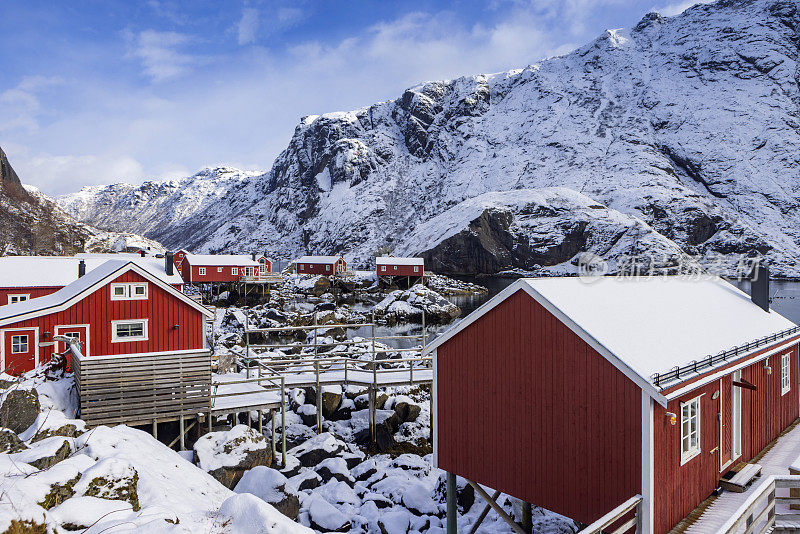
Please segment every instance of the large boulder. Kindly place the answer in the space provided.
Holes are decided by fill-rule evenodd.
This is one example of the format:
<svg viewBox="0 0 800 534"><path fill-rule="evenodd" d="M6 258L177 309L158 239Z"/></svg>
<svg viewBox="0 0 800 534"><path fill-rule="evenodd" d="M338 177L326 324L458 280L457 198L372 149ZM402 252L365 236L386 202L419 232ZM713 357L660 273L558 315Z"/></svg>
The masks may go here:
<svg viewBox="0 0 800 534"><path fill-rule="evenodd" d="M17 433L21 433L30 427L36 420L41 410L38 394L36 390L15 389L7 392L0 406L0 427L7 428Z"/></svg>
<svg viewBox="0 0 800 534"><path fill-rule="evenodd" d="M315 530L325 532L346 532L350 530L351 523L348 517L331 504L324 499L313 494L309 499L308 513L311 525Z"/></svg>
<svg viewBox="0 0 800 534"><path fill-rule="evenodd" d="M418 405L402 401L394 404L394 411L402 422L415 422L421 412L421 407Z"/></svg>
<svg viewBox="0 0 800 534"><path fill-rule="evenodd" d="M297 458L302 466L307 467L314 467L324 460L328 458L336 457L347 448L346 444L329 432L325 432L308 440L302 444L290 450L289 453Z"/></svg>
<svg viewBox="0 0 800 534"><path fill-rule="evenodd" d="M424 313L427 324L446 324L450 322L461 314L460 308L447 299L436 292L424 286L418 284L409 289L393 291L374 307L375 315L389 324L404 323L408 322L415 323L422 323Z"/></svg>
<svg viewBox="0 0 800 534"><path fill-rule="evenodd" d="M257 466L268 466L272 464L273 456L271 446L263 435L245 425L236 425L229 431L211 432L201 437L194 445L195 456L199 467L207 472L227 487L234 488L245 472Z"/></svg>
<svg viewBox="0 0 800 534"><path fill-rule="evenodd" d="M104 499L129 502L134 511L139 511L140 507L138 491L138 485L139 477L138 473L131 463L126 459L111 457L99 461L83 473L80 480L74 487L75 494L97 497Z"/></svg>
<svg viewBox="0 0 800 534"><path fill-rule="evenodd" d="M299 513L300 507L299 496L288 488L288 479L278 471L264 466L257 466L244 474L233 490L237 493L250 493L260 498L271 505L283 514L291 519L295 519Z"/></svg>

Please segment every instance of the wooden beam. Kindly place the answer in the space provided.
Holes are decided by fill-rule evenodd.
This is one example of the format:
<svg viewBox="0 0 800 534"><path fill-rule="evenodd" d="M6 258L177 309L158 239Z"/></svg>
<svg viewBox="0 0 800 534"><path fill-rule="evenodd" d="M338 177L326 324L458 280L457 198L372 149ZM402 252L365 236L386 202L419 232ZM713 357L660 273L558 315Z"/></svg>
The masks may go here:
<svg viewBox="0 0 800 534"><path fill-rule="evenodd" d="M734 386L749 390L756 391L757 390L757 386L742 378L741 381L733 381L732 384Z"/></svg>
<svg viewBox="0 0 800 534"><path fill-rule="evenodd" d="M480 485L468 480L467 481L473 488L512 529L517 534L526 534L522 527L518 524L498 505L496 501L492 499Z"/></svg>

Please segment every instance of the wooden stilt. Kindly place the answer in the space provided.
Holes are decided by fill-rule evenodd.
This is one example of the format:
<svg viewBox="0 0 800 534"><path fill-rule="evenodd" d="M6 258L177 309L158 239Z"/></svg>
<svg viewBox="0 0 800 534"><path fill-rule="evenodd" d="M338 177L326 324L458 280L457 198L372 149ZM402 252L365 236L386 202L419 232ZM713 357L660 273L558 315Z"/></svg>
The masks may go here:
<svg viewBox="0 0 800 534"><path fill-rule="evenodd" d="M457 534L457 510L456 479L455 474L448 472L446 476L446 499L447 521L447 525L446 530L447 534Z"/></svg>
<svg viewBox="0 0 800 534"><path fill-rule="evenodd" d="M263 412L262 410L258 410L257 415L258 413L258 429L260 434L263 434Z"/></svg>
<svg viewBox="0 0 800 534"><path fill-rule="evenodd" d="M475 534L482 522L488 514L492 507L487 503L485 507L475 523L473 524L471 529L470 534ZM491 498L496 501L496 499L500 496L501 492L497 490Z"/></svg>
<svg viewBox="0 0 800 534"><path fill-rule="evenodd" d="M182 451L186 450L185 445L185 427L184 416L180 414L179 421L180 443L180 450Z"/></svg>
<svg viewBox="0 0 800 534"><path fill-rule="evenodd" d="M157 420L153 420L153 437L156 439L158 439L158 435Z"/></svg>
<svg viewBox="0 0 800 534"><path fill-rule="evenodd" d="M523 529L526 534L532 534L532 508L531 504L527 502L523 502L522 519ZM493 500L497 500L495 496Z"/></svg>
<svg viewBox="0 0 800 534"><path fill-rule="evenodd" d="M516 534L525 534L523 528L512 519L494 499L492 499L480 485L468 480L467 482L472 486L476 493L480 495L508 525Z"/></svg>
<svg viewBox="0 0 800 534"><path fill-rule="evenodd" d="M276 429L275 424L275 410L271 408L270 412L271 420L271 443L273 452L273 456L277 464L277 457L276 438L275 433Z"/></svg>

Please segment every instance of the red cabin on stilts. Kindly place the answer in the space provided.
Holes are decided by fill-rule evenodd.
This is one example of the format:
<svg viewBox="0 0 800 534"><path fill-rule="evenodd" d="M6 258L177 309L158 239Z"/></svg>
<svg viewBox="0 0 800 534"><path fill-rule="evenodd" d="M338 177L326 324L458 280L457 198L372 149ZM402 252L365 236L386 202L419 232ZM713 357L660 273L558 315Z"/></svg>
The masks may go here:
<svg viewBox="0 0 800 534"><path fill-rule="evenodd" d="M344 259L340 256L304 256L295 260L295 273L300 274L329 275L341 274L347 270L347 265Z"/></svg>
<svg viewBox="0 0 800 534"><path fill-rule="evenodd" d="M667 533L717 488L721 477L738 463L749 461L798 418L798 347L800 328L768 307L768 291L754 286L753 298L721 279L676 276L626 279L600 277L588 283L580 278L519 279L426 348L434 360L434 464L442 469L588 525L634 496L641 495L641 533Z"/></svg>

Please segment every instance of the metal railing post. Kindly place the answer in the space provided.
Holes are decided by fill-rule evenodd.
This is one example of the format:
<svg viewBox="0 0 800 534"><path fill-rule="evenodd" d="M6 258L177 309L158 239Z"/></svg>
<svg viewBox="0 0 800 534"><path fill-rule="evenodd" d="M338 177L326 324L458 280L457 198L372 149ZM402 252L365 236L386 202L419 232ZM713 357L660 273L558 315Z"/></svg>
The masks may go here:
<svg viewBox="0 0 800 534"><path fill-rule="evenodd" d="M318 435L321 434L322 418L322 395L320 379L319 361L315 359L315 370L316 392L317 421L317 431Z"/></svg>

